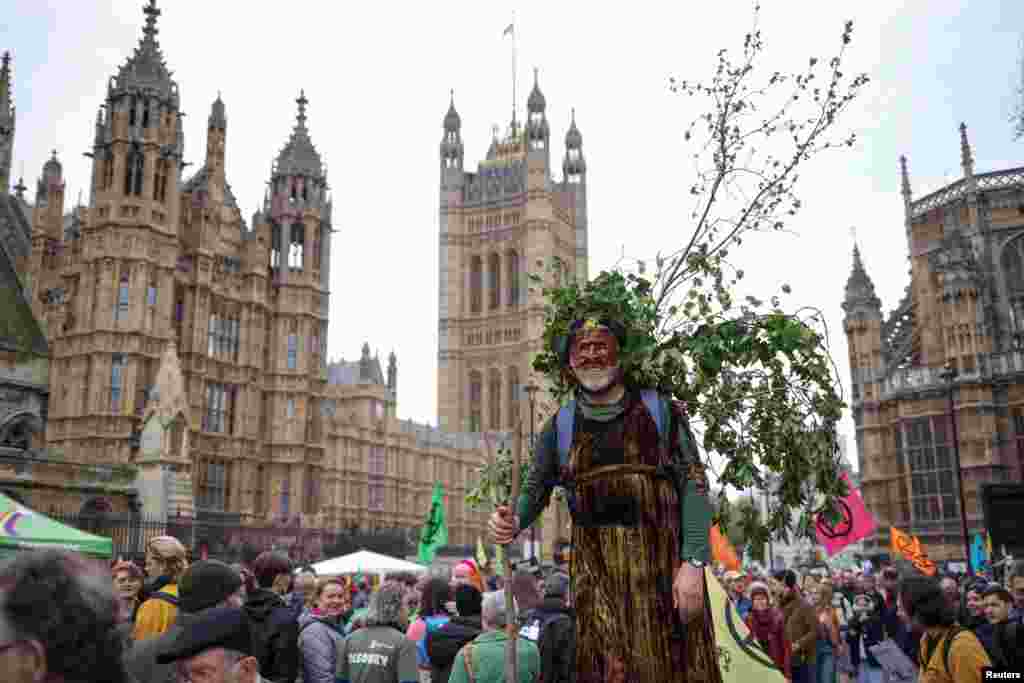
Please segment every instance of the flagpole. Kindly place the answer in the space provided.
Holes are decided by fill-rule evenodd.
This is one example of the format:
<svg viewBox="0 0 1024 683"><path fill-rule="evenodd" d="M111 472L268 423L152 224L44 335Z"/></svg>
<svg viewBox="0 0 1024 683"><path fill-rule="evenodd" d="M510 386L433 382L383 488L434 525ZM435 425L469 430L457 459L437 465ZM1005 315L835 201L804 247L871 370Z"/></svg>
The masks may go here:
<svg viewBox="0 0 1024 683"><path fill-rule="evenodd" d="M512 92L512 119L513 137L516 132L517 79L517 35L515 23L515 13L513 9L512 16L511 32L512 42L512 83L513 87Z"/></svg>

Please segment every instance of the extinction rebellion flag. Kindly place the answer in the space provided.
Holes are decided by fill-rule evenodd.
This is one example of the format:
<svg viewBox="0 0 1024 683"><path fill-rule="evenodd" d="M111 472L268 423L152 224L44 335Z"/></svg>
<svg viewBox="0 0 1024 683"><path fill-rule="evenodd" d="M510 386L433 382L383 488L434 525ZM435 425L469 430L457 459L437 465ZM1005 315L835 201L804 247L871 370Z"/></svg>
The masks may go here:
<svg viewBox="0 0 1024 683"><path fill-rule="evenodd" d="M440 482L436 482L434 487L431 506L421 531L418 558L421 563L428 565L432 563L438 548L448 543L448 534L443 503L443 490Z"/></svg>

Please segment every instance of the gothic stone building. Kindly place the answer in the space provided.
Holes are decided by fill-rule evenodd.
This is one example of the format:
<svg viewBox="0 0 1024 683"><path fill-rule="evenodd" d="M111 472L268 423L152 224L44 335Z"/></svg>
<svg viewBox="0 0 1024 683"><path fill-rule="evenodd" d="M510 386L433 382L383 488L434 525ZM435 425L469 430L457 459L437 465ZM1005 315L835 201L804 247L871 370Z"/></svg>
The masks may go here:
<svg viewBox="0 0 1024 683"><path fill-rule="evenodd" d="M157 2L150 0L139 46L109 82L96 120L88 204L65 215L64 178L56 154L45 165L31 206L18 195L8 198L13 125L0 118L0 208L13 206L22 214L25 243L17 259L32 309L46 331L50 355L49 416L44 430L48 452L68 461L130 473L138 461L142 423L163 352L171 343L179 359L188 408L187 469L179 475L191 481L198 514L227 516L243 524L350 526L353 521L417 527L426 513L434 478L448 483L453 542L472 542L483 529L483 517L459 513L465 478L481 456L477 441L398 421L395 415L396 360L392 356L385 387L379 370L328 382L327 346L332 222L326 170L307 128L307 98L300 93L295 126L273 165L264 204L247 225L225 174L226 106L219 96L209 112L204 164L186 179L180 93L157 43ZM118 513L140 508L137 486L107 487L97 501L59 495L34 485L31 477L19 481L23 499L39 508L91 506ZM9 99L10 83L5 61L3 96Z"/></svg>
<svg viewBox="0 0 1024 683"><path fill-rule="evenodd" d="M969 534L983 528L979 491L982 483L1020 481L1024 454L1024 168L976 173L965 125L960 125L962 178L916 201L912 196L905 158L901 159L906 236L910 255L910 283L900 304L886 316L856 247L843 305L853 388L852 402L863 494L878 523L878 532L865 543L866 550L882 556L888 551L890 525L919 536L932 559L964 561L949 398L952 390Z"/></svg>
<svg viewBox="0 0 1024 683"><path fill-rule="evenodd" d="M476 172L464 171L461 120L452 102L443 123L444 132L440 148L439 342L438 359L438 422L442 429L472 432L510 432L521 422L528 434L531 418L527 393L522 390L531 382L543 387L542 378L533 377L531 362L543 342L544 304L540 289L528 286L527 273L537 273L556 280L566 277L587 278L587 232L586 167L582 152L582 137L573 118L566 135L562 181L553 180L546 102L534 75L536 80L527 102L527 121L521 127L513 117L508 134L501 140L496 135ZM535 410L536 430L552 410ZM554 524L558 529L568 517L560 514ZM554 535L544 539L547 556Z"/></svg>

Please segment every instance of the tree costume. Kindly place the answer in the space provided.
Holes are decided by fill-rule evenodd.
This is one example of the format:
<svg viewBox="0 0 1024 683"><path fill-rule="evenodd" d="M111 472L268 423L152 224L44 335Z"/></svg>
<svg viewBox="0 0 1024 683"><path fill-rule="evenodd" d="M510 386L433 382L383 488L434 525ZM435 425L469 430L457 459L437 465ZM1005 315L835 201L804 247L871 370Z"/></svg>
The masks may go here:
<svg viewBox="0 0 1024 683"><path fill-rule="evenodd" d="M573 523L571 571L578 630L576 660L577 680L581 683L602 683L609 681L676 683L696 681L721 682L706 584L704 589L704 613L684 624L673 604L672 583L681 562L710 562L709 530L713 513L708 496L706 475L683 407L668 396L631 384L628 366L619 364L616 349L630 349L628 330L611 318L577 318L557 340L563 382L567 376L582 377L603 367L617 370L616 381L626 389L619 401L595 403L583 380L577 380L572 401L547 422L541 433L517 509L520 530L529 527L548 504L554 486L565 486ZM580 340L591 334L597 341L602 334L615 336L610 362L581 370L569 360Z"/></svg>

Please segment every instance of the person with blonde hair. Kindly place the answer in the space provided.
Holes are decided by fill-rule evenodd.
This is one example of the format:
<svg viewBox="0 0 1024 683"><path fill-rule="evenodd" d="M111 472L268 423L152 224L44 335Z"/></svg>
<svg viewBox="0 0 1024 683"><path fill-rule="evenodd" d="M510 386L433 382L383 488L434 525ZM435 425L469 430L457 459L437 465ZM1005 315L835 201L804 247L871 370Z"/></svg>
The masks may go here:
<svg viewBox="0 0 1024 683"><path fill-rule="evenodd" d="M178 582L188 567L186 549L179 540L171 536L159 536L151 539L146 545L146 572L153 579L147 591L148 598L142 602L137 614L133 634L135 642L162 635L176 619L178 610Z"/></svg>

